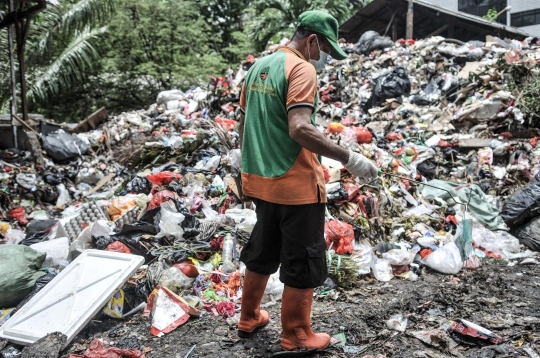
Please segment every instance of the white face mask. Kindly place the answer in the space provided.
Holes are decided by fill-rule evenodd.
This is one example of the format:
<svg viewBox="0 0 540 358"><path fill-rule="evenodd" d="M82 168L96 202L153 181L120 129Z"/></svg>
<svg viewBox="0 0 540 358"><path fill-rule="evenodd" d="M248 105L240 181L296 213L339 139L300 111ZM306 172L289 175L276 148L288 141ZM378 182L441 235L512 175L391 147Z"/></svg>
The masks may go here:
<svg viewBox="0 0 540 358"><path fill-rule="evenodd" d="M309 62L315 67L316 71L317 72L321 72L324 68L327 62L328 57L329 55L325 52L321 51L320 48L318 41L318 38L316 38L317 40L317 44L319 49L320 55L320 57L318 61L312 60L309 57Z"/></svg>

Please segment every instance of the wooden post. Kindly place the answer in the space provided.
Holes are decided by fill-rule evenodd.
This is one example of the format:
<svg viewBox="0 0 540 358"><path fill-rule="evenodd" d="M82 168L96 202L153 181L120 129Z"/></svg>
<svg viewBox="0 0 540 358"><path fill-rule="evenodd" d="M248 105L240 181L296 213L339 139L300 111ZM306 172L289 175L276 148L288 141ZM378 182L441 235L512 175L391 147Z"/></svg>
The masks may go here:
<svg viewBox="0 0 540 358"><path fill-rule="evenodd" d="M414 15L413 4L413 0L409 0L408 3L407 19L406 32L406 39L412 39L413 37L413 31Z"/></svg>
<svg viewBox="0 0 540 358"><path fill-rule="evenodd" d="M14 147L18 148L17 126L15 124L15 117L14 117L17 113L17 104L16 81L15 70L14 49L13 45L14 35L14 26L12 23L8 28L8 42L10 62L10 75L12 90L12 96L10 109L11 119L11 124L13 133ZM9 13L13 12L15 8L14 5L14 0L9 0Z"/></svg>

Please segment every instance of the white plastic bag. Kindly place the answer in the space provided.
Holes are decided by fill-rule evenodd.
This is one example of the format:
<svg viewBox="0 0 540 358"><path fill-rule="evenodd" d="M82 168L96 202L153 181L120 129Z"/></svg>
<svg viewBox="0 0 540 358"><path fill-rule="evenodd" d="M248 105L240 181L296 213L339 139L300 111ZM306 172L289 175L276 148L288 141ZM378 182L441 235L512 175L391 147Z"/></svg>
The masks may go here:
<svg viewBox="0 0 540 358"><path fill-rule="evenodd" d="M255 211L248 209L242 209L232 208L234 209L229 209L225 211L225 215L235 221L235 223L239 224L238 227L239 228L246 231L251 233L257 221L257 217Z"/></svg>
<svg viewBox="0 0 540 358"><path fill-rule="evenodd" d="M30 245L30 247L39 252L43 252L47 255L42 267L57 267L63 264L67 260L69 259L69 254L70 250L69 239L66 237L56 239L44 241L34 244Z"/></svg>
<svg viewBox="0 0 540 358"><path fill-rule="evenodd" d="M427 266L439 272L446 274L456 274L463 268L463 264L460 253L459 249L454 242L451 242L436 250L433 252L426 258L425 262Z"/></svg>
<svg viewBox="0 0 540 358"><path fill-rule="evenodd" d="M11 229L6 232L5 237L7 240L7 244L19 244L24 238L25 240L26 235L23 231L15 229Z"/></svg>
<svg viewBox="0 0 540 358"><path fill-rule="evenodd" d="M390 264L387 260L383 259L377 259L373 261L372 268L374 277L379 281L383 282L387 282L391 280L393 277L393 273L392 268Z"/></svg>
<svg viewBox="0 0 540 358"><path fill-rule="evenodd" d="M391 316L386 322L387 327L390 329L401 332L405 332L407 326L408 320L408 319L403 317L402 314L398 314Z"/></svg>
<svg viewBox="0 0 540 358"><path fill-rule="evenodd" d="M59 195L57 199L56 205L57 207L64 206L70 201L70 197L68 192L64 184L60 184L56 186L56 187L58 191Z"/></svg>
<svg viewBox="0 0 540 358"><path fill-rule="evenodd" d="M273 302L279 300L280 300L283 293L284 288L284 284L279 280L279 271L270 276L265 289L263 297L261 303Z"/></svg>
<svg viewBox="0 0 540 358"><path fill-rule="evenodd" d="M475 225L472 232L473 238L473 242L478 246L486 250L491 251L508 259L507 253L514 253L520 251L520 245L519 240L510 234L504 231L492 231L480 225Z"/></svg>
<svg viewBox="0 0 540 358"><path fill-rule="evenodd" d="M178 239L182 238L184 232L181 226L181 224L185 218L184 214L178 213L174 205L171 201L167 201L161 205L161 218L159 224L160 231L156 237L158 238L166 236L171 235Z"/></svg>
<svg viewBox="0 0 540 358"><path fill-rule="evenodd" d="M389 265L401 266L410 264L413 260L414 256L412 253L405 250L399 249L392 249L394 250L389 250L389 251L382 254L383 259L385 259L391 264Z"/></svg>
<svg viewBox="0 0 540 358"><path fill-rule="evenodd" d="M364 245L354 243L354 251L350 256L352 260L356 263L359 269L358 272L359 275L369 274L371 270L371 266L374 258L373 252L371 246Z"/></svg>
<svg viewBox="0 0 540 358"><path fill-rule="evenodd" d="M90 226L84 229L78 236L71 244L70 249L70 254L73 259L80 255L84 251L95 247L91 238L93 236L103 236L108 237L114 233L113 227L109 226L109 223L105 220L98 220Z"/></svg>

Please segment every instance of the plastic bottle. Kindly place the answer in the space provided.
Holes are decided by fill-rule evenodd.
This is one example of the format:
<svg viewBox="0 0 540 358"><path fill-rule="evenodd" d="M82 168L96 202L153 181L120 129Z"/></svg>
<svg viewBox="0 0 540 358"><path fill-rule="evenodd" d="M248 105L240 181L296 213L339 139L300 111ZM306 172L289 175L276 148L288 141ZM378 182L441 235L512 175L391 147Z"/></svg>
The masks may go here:
<svg viewBox="0 0 540 358"><path fill-rule="evenodd" d="M224 239L223 244L222 261L225 262L232 262L233 258L233 248L234 244L232 236L228 233Z"/></svg>

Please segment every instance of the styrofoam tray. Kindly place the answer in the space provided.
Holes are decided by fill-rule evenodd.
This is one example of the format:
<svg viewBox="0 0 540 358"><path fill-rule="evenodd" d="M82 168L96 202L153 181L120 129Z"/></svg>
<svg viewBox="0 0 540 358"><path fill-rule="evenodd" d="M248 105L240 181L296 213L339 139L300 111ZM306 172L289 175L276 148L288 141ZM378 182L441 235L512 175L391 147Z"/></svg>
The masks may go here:
<svg viewBox="0 0 540 358"><path fill-rule="evenodd" d="M67 336L66 346L109 300L117 288L121 287L129 278L145 262L143 257L135 255L96 250L86 250L28 302L0 328L0 337L7 339L12 342L25 345L31 344L49 333L59 331Z"/></svg>

